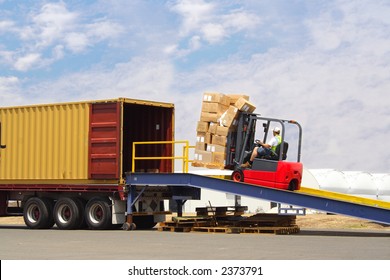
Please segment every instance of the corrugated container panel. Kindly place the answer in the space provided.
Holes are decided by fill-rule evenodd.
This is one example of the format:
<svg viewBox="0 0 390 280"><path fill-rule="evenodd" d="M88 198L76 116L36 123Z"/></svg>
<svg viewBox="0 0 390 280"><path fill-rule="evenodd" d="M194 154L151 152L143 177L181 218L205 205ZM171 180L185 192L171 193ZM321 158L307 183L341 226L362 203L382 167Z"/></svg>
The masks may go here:
<svg viewBox="0 0 390 280"><path fill-rule="evenodd" d="M86 103L68 103L62 104L48 105L6 108L0 108L0 121L2 125L2 141L7 147L1 150L0 173L0 180L35 180L58 179L62 180L67 179L88 179L88 138L89 116L89 105Z"/></svg>
<svg viewBox="0 0 390 280"><path fill-rule="evenodd" d="M99 103L91 104L90 109L89 154L89 179L119 179L120 163L120 153L121 107L119 102L107 102L105 103Z"/></svg>

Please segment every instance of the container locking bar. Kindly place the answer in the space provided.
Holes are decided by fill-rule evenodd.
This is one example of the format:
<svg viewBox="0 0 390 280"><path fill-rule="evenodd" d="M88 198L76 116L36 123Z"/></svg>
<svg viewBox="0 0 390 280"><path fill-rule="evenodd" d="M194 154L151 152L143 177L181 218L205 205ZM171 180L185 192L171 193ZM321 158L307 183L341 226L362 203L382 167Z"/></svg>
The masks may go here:
<svg viewBox="0 0 390 280"><path fill-rule="evenodd" d="M1 121L0 123L0 149L5 149L6 147L6 145L2 145L1 142L2 144L1 137Z"/></svg>

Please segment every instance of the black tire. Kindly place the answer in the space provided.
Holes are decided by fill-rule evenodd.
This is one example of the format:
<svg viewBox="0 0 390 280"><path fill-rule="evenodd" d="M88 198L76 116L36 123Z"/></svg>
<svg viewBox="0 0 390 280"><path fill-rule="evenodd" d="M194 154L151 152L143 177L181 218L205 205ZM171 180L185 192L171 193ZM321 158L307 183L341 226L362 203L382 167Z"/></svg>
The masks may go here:
<svg viewBox="0 0 390 280"><path fill-rule="evenodd" d="M112 224L112 213L110 199L101 197L96 197L90 199L87 203L85 210L85 220L87 225L90 229L97 230L109 229Z"/></svg>
<svg viewBox="0 0 390 280"><path fill-rule="evenodd" d="M154 216L152 215L146 215L144 216L133 216L133 222L135 223L136 227L136 229L152 229L158 223L154 222Z"/></svg>
<svg viewBox="0 0 390 280"><path fill-rule="evenodd" d="M85 214L86 201L84 199L77 197L78 198L74 198L76 202L77 203L80 210L81 216L80 223L78 227L78 228L83 229L87 228L87 225L85 219L84 212Z"/></svg>
<svg viewBox="0 0 390 280"><path fill-rule="evenodd" d="M288 188L289 191L292 191L297 190L298 186L298 182L295 180L291 180L293 181L290 181Z"/></svg>
<svg viewBox="0 0 390 280"><path fill-rule="evenodd" d="M31 197L25 202L23 209L23 213L24 221L27 226L32 229L46 229L50 228L54 225L53 212L53 201L47 198Z"/></svg>
<svg viewBox="0 0 390 280"><path fill-rule="evenodd" d="M69 230L81 228L80 227L83 221L83 208L81 202L78 198L63 197L58 200L55 205L54 210L54 219L56 224L59 229Z"/></svg>

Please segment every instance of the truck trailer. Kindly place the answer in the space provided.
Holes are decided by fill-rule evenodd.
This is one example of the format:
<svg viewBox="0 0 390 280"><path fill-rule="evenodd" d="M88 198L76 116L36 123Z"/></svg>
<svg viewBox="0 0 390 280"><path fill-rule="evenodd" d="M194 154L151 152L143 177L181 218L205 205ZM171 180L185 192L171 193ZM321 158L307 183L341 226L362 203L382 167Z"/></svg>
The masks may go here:
<svg viewBox="0 0 390 280"><path fill-rule="evenodd" d="M171 157L174 153L174 104L123 98L114 99L11 107L0 107L0 216L23 214L25 224L32 229L50 229L55 223L59 229L76 229L86 227L93 229L108 229L115 225L137 225L137 228L150 228L159 222L165 220L165 215L171 212L164 210L164 200L179 198L184 189L177 190L173 187L154 187L136 191L141 194L131 208L131 216L128 210L129 189L125 180L128 171L172 173L174 169L174 161ZM136 166L132 158L135 142L156 142L156 145L138 145L135 156L139 158L159 156L153 160L139 160ZM185 197L192 199L199 199L201 193L190 191Z"/></svg>

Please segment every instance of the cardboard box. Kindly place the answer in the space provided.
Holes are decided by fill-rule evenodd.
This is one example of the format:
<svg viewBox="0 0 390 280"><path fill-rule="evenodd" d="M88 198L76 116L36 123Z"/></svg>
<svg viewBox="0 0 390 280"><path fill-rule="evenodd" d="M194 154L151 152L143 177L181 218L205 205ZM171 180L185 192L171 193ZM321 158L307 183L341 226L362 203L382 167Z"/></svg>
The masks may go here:
<svg viewBox="0 0 390 280"><path fill-rule="evenodd" d="M227 137L225 136L214 135L212 136L212 140L211 144L219 145L222 146L226 146L227 141Z"/></svg>
<svg viewBox="0 0 390 280"><path fill-rule="evenodd" d="M206 151L207 149L207 144L204 142L196 142L195 145L195 150L197 150Z"/></svg>
<svg viewBox="0 0 390 280"><path fill-rule="evenodd" d="M231 129L232 128L221 126L217 126L216 131L215 135L216 134L217 135L224 136L228 136L228 134Z"/></svg>
<svg viewBox="0 0 390 280"><path fill-rule="evenodd" d="M209 133L197 133L197 138L196 142L202 142L207 144L211 144L211 136L213 136Z"/></svg>
<svg viewBox="0 0 390 280"><path fill-rule="evenodd" d="M221 116L221 114L215 113L202 112L201 114L200 121L205 122L217 122Z"/></svg>
<svg viewBox="0 0 390 280"><path fill-rule="evenodd" d="M212 162L215 163L222 165L226 165L226 153L214 152L212 154Z"/></svg>
<svg viewBox="0 0 390 280"><path fill-rule="evenodd" d="M214 144L211 144L207 145L207 146L206 150L210 152L217 152L222 153L226 152L226 147L224 146Z"/></svg>
<svg viewBox="0 0 390 280"><path fill-rule="evenodd" d="M217 113L221 114L225 112L228 108L229 106L214 102L202 102L202 112L215 113Z"/></svg>
<svg viewBox="0 0 390 280"><path fill-rule="evenodd" d="M209 128L208 132L212 134L216 134L218 125L217 123L211 123L209 124Z"/></svg>
<svg viewBox="0 0 390 280"><path fill-rule="evenodd" d="M230 105L230 99L225 95L221 93L209 92L205 92L203 96L203 102L214 102L219 103L223 105L228 106Z"/></svg>
<svg viewBox="0 0 390 280"><path fill-rule="evenodd" d="M241 97L240 100L239 98L235 104L235 107L239 110L243 112L252 113L255 111L256 107L250 102L244 98Z"/></svg>
<svg viewBox="0 0 390 280"><path fill-rule="evenodd" d="M197 126L197 132L204 133L208 132L209 128L209 122L206 122L198 121Z"/></svg>
<svg viewBox="0 0 390 280"><path fill-rule="evenodd" d="M199 161L206 163L211 163L212 161L213 156L211 152L203 151L199 150L195 150L194 159L194 160Z"/></svg>
<svg viewBox="0 0 390 280"><path fill-rule="evenodd" d="M233 106L230 106L228 110L220 117L220 125L222 126L229 127L233 125L233 126L238 124L237 123L236 118L238 117L239 109Z"/></svg>
<svg viewBox="0 0 390 280"><path fill-rule="evenodd" d="M243 98L249 101L249 96L242 94L226 94L226 96L228 96L230 100L230 105L235 105L235 103L236 103L238 99Z"/></svg>
<svg viewBox="0 0 390 280"><path fill-rule="evenodd" d="M196 142L200 142L205 143L205 141L206 133L197 133L197 135Z"/></svg>

